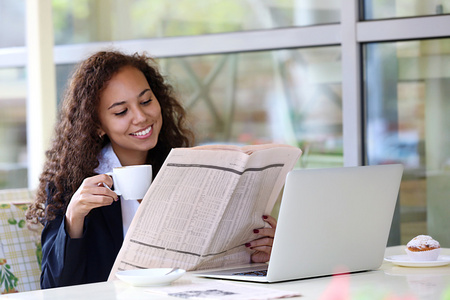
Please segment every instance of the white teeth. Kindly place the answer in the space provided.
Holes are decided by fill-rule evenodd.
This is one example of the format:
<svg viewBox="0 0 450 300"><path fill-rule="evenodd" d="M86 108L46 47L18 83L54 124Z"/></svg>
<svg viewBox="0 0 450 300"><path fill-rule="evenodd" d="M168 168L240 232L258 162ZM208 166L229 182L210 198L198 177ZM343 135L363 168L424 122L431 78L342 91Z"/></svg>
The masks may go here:
<svg viewBox="0 0 450 300"><path fill-rule="evenodd" d="M149 127L145 130L135 133L131 133L131 135L138 136L142 136L147 134L151 131L152 127L151 125L150 127Z"/></svg>

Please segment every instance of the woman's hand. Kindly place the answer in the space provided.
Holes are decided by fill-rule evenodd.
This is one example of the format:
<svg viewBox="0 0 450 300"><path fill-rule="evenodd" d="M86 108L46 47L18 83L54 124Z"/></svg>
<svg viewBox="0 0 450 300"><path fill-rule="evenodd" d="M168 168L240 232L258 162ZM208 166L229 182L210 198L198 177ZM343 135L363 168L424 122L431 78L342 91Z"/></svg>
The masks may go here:
<svg viewBox="0 0 450 300"><path fill-rule="evenodd" d="M263 216L263 220L269 224L272 228L266 228L256 229L255 228L253 232L260 238L258 238L246 244L245 246L255 251L251 256L251 261L260 263L269 261L272 249L274 235L275 235L276 226L277 222L276 219L271 216Z"/></svg>
<svg viewBox="0 0 450 300"><path fill-rule="evenodd" d="M117 194L103 185L103 183L110 187L114 184L111 177L105 174L93 176L85 179L81 185L72 197L66 212L66 228L71 238L79 238L82 236L85 216L94 208L110 205L118 198Z"/></svg>

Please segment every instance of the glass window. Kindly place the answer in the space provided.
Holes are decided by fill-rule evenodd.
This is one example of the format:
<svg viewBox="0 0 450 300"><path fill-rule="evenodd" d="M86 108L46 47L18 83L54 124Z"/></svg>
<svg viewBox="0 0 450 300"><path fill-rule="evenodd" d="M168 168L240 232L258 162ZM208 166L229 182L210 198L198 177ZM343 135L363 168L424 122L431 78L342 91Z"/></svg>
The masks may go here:
<svg viewBox="0 0 450 300"><path fill-rule="evenodd" d="M450 136L447 131L450 126L450 103L447 98L450 93L450 39L427 40L387 43L373 43L365 46L365 70L366 140L367 160L369 164L402 163L405 168L400 194L400 243L405 244L416 235L428 233L441 242L444 247L450 247L450 237L447 232L450 227L450 203L447 198L450 193Z"/></svg>
<svg viewBox="0 0 450 300"><path fill-rule="evenodd" d="M0 48L9 47L17 47L24 46L25 44L25 0L0 0Z"/></svg>
<svg viewBox="0 0 450 300"><path fill-rule="evenodd" d="M445 14L450 14L450 0L438 0L434 1L414 0L364 0L364 19L368 20L373 19L397 18L419 16Z"/></svg>
<svg viewBox="0 0 450 300"><path fill-rule="evenodd" d="M304 26L316 24L336 23L340 22L340 12L341 0L261 0L253 1L231 0L155 0L151 1L143 0L98 0L94 1L84 0L52 0L56 44L66 44L136 39L156 37L181 36L275 28L295 26Z"/></svg>
<svg viewBox="0 0 450 300"><path fill-rule="evenodd" d="M275 142L299 146L304 151L300 167L307 168L343 166L341 75L340 47L320 47L303 49L254 52L230 54L169 58L158 59L162 73L166 75L187 111L195 131L197 144L220 143L253 144ZM60 65L56 67L58 99L61 97L74 65Z"/></svg>
<svg viewBox="0 0 450 300"><path fill-rule="evenodd" d="M342 139L342 115L340 47L321 47L304 49L268 51L233 54L186 57L162 59L160 61L165 73L169 74L175 88L189 112L196 130L198 143L228 143L251 144L275 142L300 146L304 152L301 161L304 168L339 166L343 166Z"/></svg>
<svg viewBox="0 0 450 300"><path fill-rule="evenodd" d="M0 165L0 189L12 188L27 187L27 159L26 136L26 76L24 68L16 68L12 69L0 69Z"/></svg>

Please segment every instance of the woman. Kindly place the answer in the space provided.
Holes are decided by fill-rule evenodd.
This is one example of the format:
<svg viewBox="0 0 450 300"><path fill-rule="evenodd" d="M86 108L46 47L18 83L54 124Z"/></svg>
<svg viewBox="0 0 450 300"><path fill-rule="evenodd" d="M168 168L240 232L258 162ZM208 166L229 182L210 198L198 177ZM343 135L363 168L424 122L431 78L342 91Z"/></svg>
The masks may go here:
<svg viewBox="0 0 450 300"><path fill-rule="evenodd" d="M124 235L139 205L138 201L120 201L115 193L103 185L113 186L112 178L103 173L109 172L115 167L143 164L151 164L155 176L173 147L187 147L193 145L193 135L186 125L184 109L174 97L171 86L165 83L153 60L143 55L127 55L113 51L103 51L93 55L79 65L67 90L56 128L53 144L46 154L47 158L41 177L36 199L27 213L28 220L43 223L42 242L43 257L42 262L41 287L46 288L103 281L107 280L110 271L123 241ZM260 262L269 260L276 223L272 217L264 216L272 228L255 230L255 240L245 244L253 250L252 261Z"/></svg>

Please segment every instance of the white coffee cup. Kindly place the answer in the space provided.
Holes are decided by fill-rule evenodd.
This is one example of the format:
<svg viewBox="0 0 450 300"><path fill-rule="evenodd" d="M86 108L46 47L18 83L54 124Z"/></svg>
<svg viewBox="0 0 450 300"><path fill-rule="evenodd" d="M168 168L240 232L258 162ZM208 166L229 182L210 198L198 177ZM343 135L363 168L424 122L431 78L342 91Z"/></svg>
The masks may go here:
<svg viewBox="0 0 450 300"><path fill-rule="evenodd" d="M106 173L113 178L113 190L117 195L122 196L122 199L127 200L138 200L143 199L152 181L152 165L135 165L133 166L129 166L114 168L112 172Z"/></svg>

